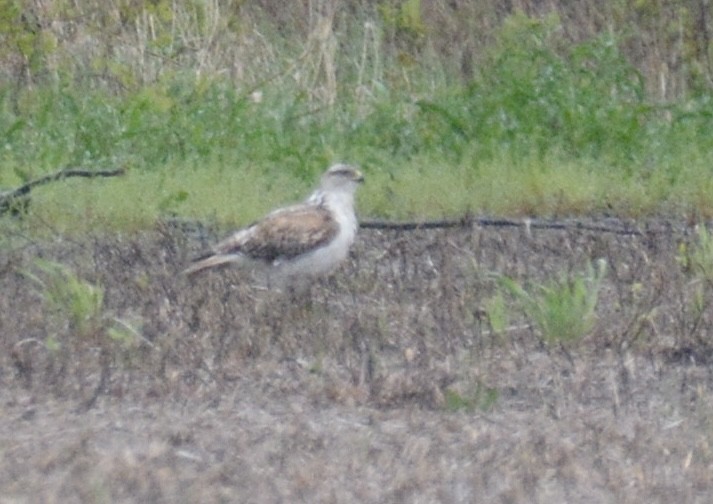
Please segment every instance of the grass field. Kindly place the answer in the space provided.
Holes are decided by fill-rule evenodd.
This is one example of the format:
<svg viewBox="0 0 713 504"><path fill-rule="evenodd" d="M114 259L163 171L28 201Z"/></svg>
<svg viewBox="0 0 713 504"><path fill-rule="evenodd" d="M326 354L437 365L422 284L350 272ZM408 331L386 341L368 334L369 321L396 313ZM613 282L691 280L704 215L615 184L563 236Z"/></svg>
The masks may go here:
<svg viewBox="0 0 713 504"><path fill-rule="evenodd" d="M706 1L473 2L462 0L260 1L47 2L0 0L0 188L9 189L64 168L125 169L122 177L60 180L32 189L29 201L0 216L0 455L0 502L439 502L566 503L711 502L713 495L712 389L713 237L703 224L713 215L713 116L710 14ZM356 200L360 219L419 220L468 217L461 227L407 231L361 228L352 255L339 271L300 297L254 288L249 273L229 270L188 280L180 274L193 256L233 227L248 223L270 209L305 197L324 168L336 160L359 164L367 178ZM511 217L516 226L478 225L480 215Z"/></svg>
<svg viewBox="0 0 713 504"><path fill-rule="evenodd" d="M408 232L363 230L351 260L336 276L313 287L309 298L297 300L254 288L237 272L210 274L189 283L177 274L206 236L165 226L141 236L26 242L0 262L0 330L2 335L0 406L4 420L0 435L0 487L7 502L277 502L283 500L355 502L407 501L416 502L669 502L673 497L701 503L711 500L711 326L711 241L672 221L641 221L641 236L569 230L478 228ZM520 286L530 299L527 303L501 286L503 277ZM600 285L586 268L600 259L608 265ZM598 222L617 230L616 222Z"/></svg>
<svg viewBox="0 0 713 504"><path fill-rule="evenodd" d="M120 2L112 8L89 4L74 18L50 9L8 10L0 20L8 44L0 63L6 81L0 89L0 186L9 188L58 168L127 168L126 179L43 189L34 199L34 214L65 231L77 225L139 230L163 216L214 217L224 224L245 223L278 200L298 198L330 163L341 160L361 164L371 182L360 202L361 215L387 217L461 215L466 212L519 215L615 214L635 217L662 213L686 218L711 216L710 184L712 111L705 60L695 36L679 30L665 48L671 53L640 54L633 48L660 34L653 23L688 23L688 4L669 12L643 2L631 12L603 11L618 28L605 31L577 25L565 4L551 12L466 12L487 26L457 28L462 41L445 50L448 22L456 23L464 4L451 13L443 4L410 2L365 2L353 11L342 11L329 2L315 4L305 12L285 11L296 21L278 30L280 20L268 7L240 8L219 2L171 8L167 1L142 11ZM675 73L670 58L686 61ZM76 214L97 216L98 221L76 218ZM36 18L39 28L27 25L27 18Z"/></svg>

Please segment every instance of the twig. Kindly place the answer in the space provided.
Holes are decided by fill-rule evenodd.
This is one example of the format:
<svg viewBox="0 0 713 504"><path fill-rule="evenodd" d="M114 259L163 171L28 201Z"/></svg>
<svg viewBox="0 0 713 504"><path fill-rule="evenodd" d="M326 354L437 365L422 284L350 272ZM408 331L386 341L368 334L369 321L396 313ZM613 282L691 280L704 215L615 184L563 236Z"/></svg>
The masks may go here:
<svg viewBox="0 0 713 504"><path fill-rule="evenodd" d="M4 192L0 192L0 215L13 209L13 203L19 199L27 196L33 188L55 181L71 177L95 178L96 177L110 177L123 175L126 171L122 168L109 170L65 169L43 176L26 183L15 189Z"/></svg>

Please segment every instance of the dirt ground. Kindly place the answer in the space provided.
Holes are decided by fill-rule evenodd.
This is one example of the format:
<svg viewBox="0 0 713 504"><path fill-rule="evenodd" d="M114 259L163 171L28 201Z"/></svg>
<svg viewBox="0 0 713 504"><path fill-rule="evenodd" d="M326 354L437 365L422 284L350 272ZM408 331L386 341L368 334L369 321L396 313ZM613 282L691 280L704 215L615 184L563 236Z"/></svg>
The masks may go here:
<svg viewBox="0 0 713 504"><path fill-rule="evenodd" d="M533 229L495 226L413 231L362 230L348 265L304 294L290 295L255 289L243 273L227 270L188 280L178 273L212 236L199 229L164 223L141 235L32 239L14 224L5 224L0 261L0 503L145 502L283 502L544 503L713 502L713 315L711 282L686 266L685 254L694 248L693 230L680 223L654 220L634 223L601 220L589 224L617 229L636 227L637 235L581 228ZM487 307L497 291L497 275L506 275L527 286L579 270L601 257L610 265L599 300L595 328L581 340L565 346L547 344L510 298L508 329L493 331ZM100 319L88 328L73 318L71 302L61 309L31 275L44 279L36 257L65 265L78 279L105 290Z"/></svg>

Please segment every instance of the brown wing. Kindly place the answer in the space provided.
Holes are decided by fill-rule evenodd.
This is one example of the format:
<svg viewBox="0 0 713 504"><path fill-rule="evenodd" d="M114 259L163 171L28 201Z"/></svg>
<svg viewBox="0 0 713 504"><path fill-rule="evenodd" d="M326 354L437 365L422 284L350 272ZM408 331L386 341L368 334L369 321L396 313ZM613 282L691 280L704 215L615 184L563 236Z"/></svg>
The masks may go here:
<svg viewBox="0 0 713 504"><path fill-rule="evenodd" d="M220 254L242 254L253 259L271 262L280 259L290 259L329 242L339 232L339 225L325 208L319 206L311 205L292 207L272 213L260 221L230 237L216 247L216 252Z"/></svg>

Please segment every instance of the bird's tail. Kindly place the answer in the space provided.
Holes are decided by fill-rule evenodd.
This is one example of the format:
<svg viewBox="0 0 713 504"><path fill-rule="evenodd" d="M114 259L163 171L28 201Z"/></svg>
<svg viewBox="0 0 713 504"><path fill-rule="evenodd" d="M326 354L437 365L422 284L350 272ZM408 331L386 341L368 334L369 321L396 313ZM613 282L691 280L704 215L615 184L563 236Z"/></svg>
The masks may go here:
<svg viewBox="0 0 713 504"><path fill-rule="evenodd" d="M183 274L187 276L191 276L204 270L225 265L236 262L236 257L232 255L209 255L209 256L196 259L190 266L183 271Z"/></svg>

